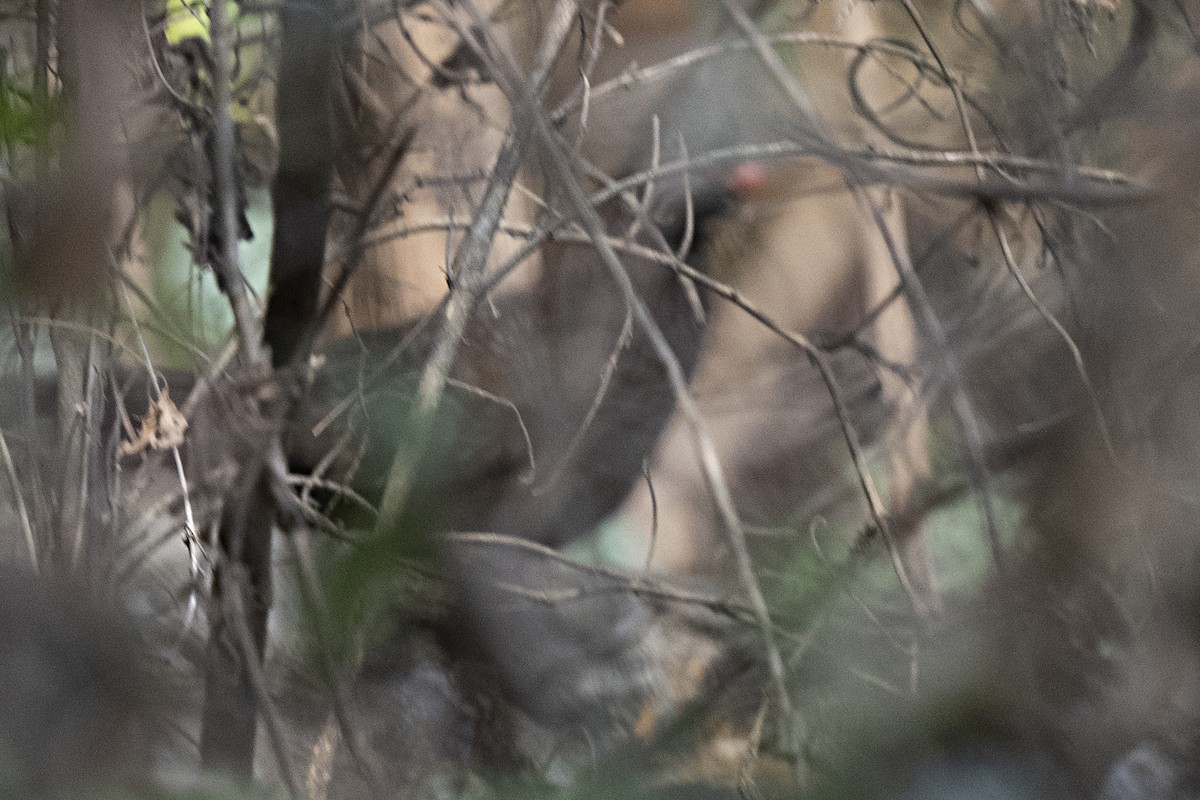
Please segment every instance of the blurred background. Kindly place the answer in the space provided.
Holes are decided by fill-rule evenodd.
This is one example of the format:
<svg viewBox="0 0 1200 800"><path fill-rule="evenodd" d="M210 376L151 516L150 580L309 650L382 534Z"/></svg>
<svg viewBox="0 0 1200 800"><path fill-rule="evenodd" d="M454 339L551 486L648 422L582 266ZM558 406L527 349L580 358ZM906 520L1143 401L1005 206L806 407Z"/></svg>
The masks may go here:
<svg viewBox="0 0 1200 800"><path fill-rule="evenodd" d="M320 0L214 5L198 0L24 0L0 3L0 305L0 791L4 797L137 798L624 797L1082 798L1144 800L1200 798L1200 403L1199 7L1189 0Z"/></svg>

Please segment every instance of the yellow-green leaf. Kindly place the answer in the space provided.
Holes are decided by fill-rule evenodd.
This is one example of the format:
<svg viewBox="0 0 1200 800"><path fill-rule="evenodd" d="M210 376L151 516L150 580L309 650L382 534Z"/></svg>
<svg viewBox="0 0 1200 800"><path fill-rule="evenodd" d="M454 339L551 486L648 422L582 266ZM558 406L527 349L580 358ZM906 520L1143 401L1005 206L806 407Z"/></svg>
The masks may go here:
<svg viewBox="0 0 1200 800"><path fill-rule="evenodd" d="M168 44L176 45L189 39L198 39L207 43L211 41L211 25L207 0L166 0L166 23L165 34ZM230 20L236 20L239 6L232 0L227 3L227 13Z"/></svg>

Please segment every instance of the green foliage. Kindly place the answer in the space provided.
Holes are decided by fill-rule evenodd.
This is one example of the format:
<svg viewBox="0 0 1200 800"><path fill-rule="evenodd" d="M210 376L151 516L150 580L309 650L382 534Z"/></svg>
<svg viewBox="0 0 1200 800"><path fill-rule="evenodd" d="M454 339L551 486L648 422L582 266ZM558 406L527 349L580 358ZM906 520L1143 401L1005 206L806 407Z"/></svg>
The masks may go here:
<svg viewBox="0 0 1200 800"><path fill-rule="evenodd" d="M993 553L986 536L986 524L981 506L974 496L968 495L958 501L934 511L925 522L926 542L943 591L950 595L971 596L994 571ZM999 523L1001 538L1012 539L1021 528L1022 512L1020 505L998 491L990 497Z"/></svg>
<svg viewBox="0 0 1200 800"><path fill-rule="evenodd" d="M3 155L3 168L0 172L0 180L9 181L29 171L36 160L52 158L55 143L54 132L60 127L64 117L64 105L60 96L40 97L9 72L7 52L0 47L0 151ZM14 257L13 243L9 235L10 225L3 225L4 234L0 236L0 302L8 303L15 295L13 283Z"/></svg>
<svg viewBox="0 0 1200 800"><path fill-rule="evenodd" d="M809 545L795 548L788 554L778 569L763 575L763 586L768 604L778 623L786 629L798 631L807 629L838 593L846 580L851 578L856 568L854 559L846 552L832 555L818 548L815 534ZM813 527L819 526L820 522L814 522Z"/></svg>
<svg viewBox="0 0 1200 800"><path fill-rule="evenodd" d="M51 142L51 133L63 120L64 105L61 96L55 95L48 98L38 98L32 90L23 87L4 70L0 70L0 143L6 148L10 163L15 160L17 147L44 148Z"/></svg>
<svg viewBox="0 0 1200 800"><path fill-rule="evenodd" d="M392 465L378 453L417 457L408 498L397 522L385 530L372 530L369 522L351 512L341 513L339 522L349 521L364 534L331 566L325 582L330 612L337 630L366 632L367 637L386 636L398 621L425 612L444 601L436 534L443 503L453 501L440 486L448 470L447 460L455 445L457 426L453 409L436 417L427 433L416 429L412 420L413 387L406 380L393 391L381 393L369 402L369 441L391 443L366 456L360 472L366 475L386 476Z"/></svg>

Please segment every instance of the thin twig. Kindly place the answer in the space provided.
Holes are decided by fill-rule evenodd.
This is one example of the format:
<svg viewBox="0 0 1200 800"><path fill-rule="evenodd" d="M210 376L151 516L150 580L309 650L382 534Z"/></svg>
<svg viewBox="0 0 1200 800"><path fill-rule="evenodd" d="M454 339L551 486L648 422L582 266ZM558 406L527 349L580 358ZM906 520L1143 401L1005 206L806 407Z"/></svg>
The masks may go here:
<svg viewBox="0 0 1200 800"><path fill-rule="evenodd" d="M185 630L189 629L197 608L195 587L199 585L200 571L199 557L203 550L195 520L188 481L183 465L178 446L172 445L171 451L183 501L184 521L184 541L189 558L189 584L192 588L189 592L187 609L184 625ZM155 368L124 281L118 281L134 332L142 352L144 366L155 404L161 403L163 394ZM118 273L124 273L111 252L110 259Z"/></svg>
<svg viewBox="0 0 1200 800"><path fill-rule="evenodd" d="M600 377L600 381L590 406L576 430L559 460L546 478L531 490L533 496L542 496L561 478L565 471L571 464L584 438L602 407L612 381L618 367L622 351L628 348L632 339L633 330L631 313L627 310L626 317Z"/></svg>
<svg viewBox="0 0 1200 800"><path fill-rule="evenodd" d="M967 395L965 378L957 358L951 349L948 336L919 277L914 270L908 255L899 245L876 200L860 187L850 185L860 203L866 208L879 232L920 324L931 338L936 357L940 360L949 380L951 406L966 443L968 470L975 488L975 497L983 514L989 542L997 569L1003 572L1005 565L1003 543L992 497L992 481L991 472L986 462L983 436L978 419Z"/></svg>
<svg viewBox="0 0 1200 800"><path fill-rule="evenodd" d="M1093 419L1110 463L1123 475L1137 483L1143 483L1143 477L1127 466L1117 451L1105 413L1079 346L1066 328L1036 294L1017 262L1007 235L1003 229L994 210L988 209L988 215L993 231L997 238L1007 269L1019 286L1023 294L1046 324L1064 344L1071 356L1075 371L1090 405ZM1196 495L1177 492L1171 489L1152 485L1148 488L1152 493L1193 504L1197 502Z"/></svg>
<svg viewBox="0 0 1200 800"><path fill-rule="evenodd" d="M950 72L938 49L934 44L927 30L922 17L911 0L901 0L902 5L937 64L944 80L951 90L957 113L971 152L978 153L979 149L975 133L968 116L960 81ZM982 165L976 164L976 174L981 183L984 177Z"/></svg>
<svg viewBox="0 0 1200 800"><path fill-rule="evenodd" d="M698 606L741 622L748 622L757 627L758 618L753 608L730 598L719 597L673 585L663 580L650 581L643 576L635 578L621 571L578 561L548 546L515 536L488 532L453 532L445 535L448 541L461 545L480 545L511 548L533 553L547 560L576 570L581 574L608 579L621 587L621 591L652 599L658 599L681 604ZM772 629L777 629L773 622Z"/></svg>
<svg viewBox="0 0 1200 800"><path fill-rule="evenodd" d="M456 275L455 288L451 293L443 322L417 387L416 403L412 416L416 435L420 440L398 452L389 470L381 503L379 523L385 531L396 523L406 504L418 462L428 444L427 426L439 402L472 312L482 295L480 287L494 238L513 182L522 162L526 137L518 135L509 137L498 159L493 178L472 224L457 253L451 274Z"/></svg>
<svg viewBox="0 0 1200 800"><path fill-rule="evenodd" d="M233 313L235 326L243 353L251 364L265 363L258 322L250 308L246 287L239 260L238 193L233 166L236 155L234 124L230 113L231 91L230 61L232 57L230 29L225 2L214 2L209 9L213 50L214 116L215 131L214 156L215 199L222 250L216 268L220 270L224 290Z"/></svg>
<svg viewBox="0 0 1200 800"><path fill-rule="evenodd" d="M785 329L770 316L759 309L737 290L692 267L675 254L633 243L622 237L604 236L604 240L613 249L672 269L681 277L728 301L807 356L817 368L830 396L872 519L888 544L889 554L897 568L897 575L915 609L922 610L924 606L909 579L898 554L898 544L891 533L892 526L866 462L866 457L851 419L849 408L824 350L802 334ZM446 229L451 220L415 221L405 232L418 232L430 229ZM595 244L595 237L583 232L572 233L556 235L556 241L573 241L582 244ZM500 229L513 236L534 237L536 232L529 226L506 224ZM603 388L606 384L602 375L601 388L593 402L593 410L603 398ZM553 471L552 477L557 477L566 466L565 458ZM619 348L612 355L604 375L609 375ZM581 437L586 428L586 423L576 432L573 443Z"/></svg>
<svg viewBox="0 0 1200 800"><path fill-rule="evenodd" d="M454 378L448 378L446 385L500 406L511 412L521 433L527 459L529 463L528 470L525 475L520 476L519 480L524 484L530 485L535 481L537 470L537 463L533 443L527 426L519 408L510 400L476 386Z"/></svg>
<svg viewBox="0 0 1200 800"><path fill-rule="evenodd" d="M34 362L35 343L33 333L34 328L29 319L18 316L14 308L12 320L14 339L20 363L21 378L23 383L23 406L24 420L28 433L24 448L28 466L34 522L37 531L43 534L50 530L49 513L46 502L47 498L37 448L38 411L35 394L37 383L37 377Z"/></svg>
<svg viewBox="0 0 1200 800"><path fill-rule="evenodd" d="M574 175L563 152L563 145L552 129L536 96L520 79L520 66L504 44L493 41L494 50L503 60L503 67L512 84L509 100L531 118L531 124L543 145L555 178L560 185L585 231L591 236L602 261L633 313L636 322L646 336L665 372L680 409L690 429L708 487L716 502L729 543L734 553L740 582L749 599L760 629L772 684L780 710L780 740L786 749L792 749L797 720L787 688L783 661L774 636L770 614L763 591L755 575L744 532L707 425L687 388L687 377L664 335L632 284L632 280L607 240L604 224Z"/></svg>
<svg viewBox="0 0 1200 800"><path fill-rule="evenodd" d="M35 572L40 571L40 565L39 554L28 512L24 500L22 487L8 447L7 440L2 430L0 430L0 454L3 458L5 468L12 484L23 533L25 537L32 567Z"/></svg>
<svg viewBox="0 0 1200 800"><path fill-rule="evenodd" d="M650 574L656 549L659 531L659 511L657 495L652 478L649 463L643 460L642 472L645 482L650 505L651 518L650 523L650 533L646 556L642 574L643 581Z"/></svg>
<svg viewBox="0 0 1200 800"><path fill-rule="evenodd" d="M293 535L286 538L295 558L301 596L311 616L320 666L329 684L332 713L342 740L376 796L386 795L386 786L374 761L367 756L367 746L362 740L360 726L356 725L352 714L353 702L344 684L338 677L331 648L333 625L316 562L307 538L301 535Z"/></svg>
<svg viewBox="0 0 1200 800"><path fill-rule="evenodd" d="M407 502L413 479L413 472L428 443L429 423L443 393L461 340L474 309L487 290L486 267L509 195L523 161L528 138L523 128L524 114L517 114L511 131L498 157L495 169L471 226L459 248L449 271L455 278L455 287L449 298L444 320L418 384L412 420L418 441L397 454L389 470L380 507L379 524L384 531L394 525ZM539 92L574 20L574 7L571 0L558 0L538 56L532 83ZM467 44L486 60L489 56L475 36L441 0L433 3Z"/></svg>
<svg viewBox="0 0 1200 800"><path fill-rule="evenodd" d="M245 593L252 589L248 578L240 568L226 569L223 577L227 582L224 597L229 604L229 610L235 635L256 699L256 703L276 761L279 774L290 796L296 800L301 800L304 795L296 781L296 773L291 765L283 735L282 724L269 690L262 666L259 662L256 643L247 621L248 613Z"/></svg>
<svg viewBox="0 0 1200 800"><path fill-rule="evenodd" d="M744 38L699 46L658 63L644 67L630 67L614 78L592 87L589 96L592 104L608 95L628 91L633 87L666 77L673 73L680 73L702 62L756 47L753 41ZM934 66L910 48L880 40L864 43L841 37L808 31L764 35L765 42L772 47L784 45L793 46L812 45L863 52L873 52L902 58L927 69ZM552 122L559 124L580 107L581 99L573 97L551 113Z"/></svg>
<svg viewBox="0 0 1200 800"><path fill-rule="evenodd" d="M733 0L721 0L722 7L733 20L762 62L813 131L805 136L821 140L826 138L826 126L819 113L807 94L776 52L772 48L768 39L749 16L740 3Z"/></svg>

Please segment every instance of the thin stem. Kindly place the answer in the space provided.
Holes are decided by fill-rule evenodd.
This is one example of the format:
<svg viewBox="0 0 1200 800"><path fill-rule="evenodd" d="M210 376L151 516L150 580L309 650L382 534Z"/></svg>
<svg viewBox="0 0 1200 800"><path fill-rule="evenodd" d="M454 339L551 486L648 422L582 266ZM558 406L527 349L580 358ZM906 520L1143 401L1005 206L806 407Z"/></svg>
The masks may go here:
<svg viewBox="0 0 1200 800"><path fill-rule="evenodd" d="M230 113L231 93L231 32L227 15L227 4L222 0L215 0L209 7L211 25L214 65L213 69L215 134L214 157L215 200L222 251L215 267L220 271L223 286L233 313L235 326L241 347L249 363L263 363L263 356L257 319L251 310L238 256L239 229L237 224L238 194L233 165L236 156L234 124Z"/></svg>

